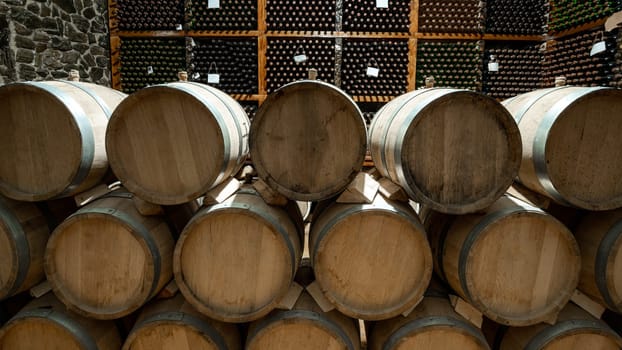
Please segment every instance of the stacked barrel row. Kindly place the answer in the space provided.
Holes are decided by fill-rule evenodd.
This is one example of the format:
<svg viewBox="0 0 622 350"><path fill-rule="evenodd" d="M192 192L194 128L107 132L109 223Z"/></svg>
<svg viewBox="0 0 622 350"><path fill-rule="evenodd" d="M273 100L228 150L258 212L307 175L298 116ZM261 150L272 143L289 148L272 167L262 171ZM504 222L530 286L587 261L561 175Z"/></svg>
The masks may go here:
<svg viewBox="0 0 622 350"><path fill-rule="evenodd" d="M578 242L565 226L539 208L504 194L516 176L529 187L525 171L531 160L529 134L521 124L546 112L533 105L547 98L529 99L521 118L495 101L473 92L447 89L420 90L399 97L378 112L367 135L361 112L347 95L331 85L311 80L286 85L267 98L251 124L238 103L214 88L194 83L174 83L147 88L103 108L103 98L84 84L47 83L10 85L0 90L0 102L8 110L1 163L2 194L38 208L42 201L77 193L103 180L107 162L123 186L84 206L57 225L49 225L33 214L5 215L8 256L24 256L19 249L25 245L32 266L38 266L37 277L19 287L11 286L5 297L29 288L46 274L59 301L39 299L25 309L0 330L0 341L17 347L23 337L46 344L60 340L82 347L119 348L122 340L110 329L112 319L139 317L124 346L129 349L196 348L205 342L218 349L241 347L258 349L299 348L360 348L356 318L371 321L370 345L375 348L464 348L488 348L481 331L453 311L446 294L429 287L433 268L456 293L492 320L512 328L503 334L511 341L564 342L565 335L598 334L601 342L620 345L620 339L604 325L566 304L583 276ZM555 153L567 165L576 142L616 131L619 91L568 88L569 96L554 97L568 105L555 105L543 136L550 136L556 119L578 100L590 111L601 104L610 108L597 116L610 125L587 133L562 129L564 143ZM421 219L408 203L391 200L379 193L364 203L335 203L334 198L342 193L359 173L368 146L380 173L402 187L410 199L422 205ZM279 206L268 204L265 192L246 185L229 198L195 211L190 204L237 173L250 151L260 181L287 199ZM602 180L616 174L617 165L605 165L587 148L581 148L581 170L608 190L599 188L592 209L611 209L607 196L616 196L615 183ZM293 281L301 265L305 240L301 215L292 201L315 201L307 246L316 284L301 283L315 298L304 292L285 305L295 289ZM558 324L578 318L596 326L560 333L540 325L560 314ZM174 276L183 296L146 306ZM138 199L164 206L166 216L141 216L135 205ZM194 217L179 224L171 218L174 206L183 205ZM84 127L98 111L108 116L95 131L85 132ZM577 128L591 128L581 108L571 115ZM12 243L17 235L27 236L44 231L38 243ZM34 105L39 92L48 99L45 119ZM41 327L29 321L56 325L43 337L32 337ZM245 341L241 340L233 323L250 323ZM556 161L553 155L545 155L538 171ZM95 325L94 329L73 327L84 318ZM96 162L100 175L85 183ZM543 187L561 189L550 176ZM70 158L58 169L53 157ZM14 263L7 276L26 269ZM86 108L76 95L93 100ZM59 85L76 96L49 88ZM38 231L27 219L44 224ZM67 171L53 183L57 170ZM562 164L556 171L575 171ZM604 137L614 147L617 140ZM32 129L40 129L33 140ZM84 156L89 152L105 156Z"/></svg>

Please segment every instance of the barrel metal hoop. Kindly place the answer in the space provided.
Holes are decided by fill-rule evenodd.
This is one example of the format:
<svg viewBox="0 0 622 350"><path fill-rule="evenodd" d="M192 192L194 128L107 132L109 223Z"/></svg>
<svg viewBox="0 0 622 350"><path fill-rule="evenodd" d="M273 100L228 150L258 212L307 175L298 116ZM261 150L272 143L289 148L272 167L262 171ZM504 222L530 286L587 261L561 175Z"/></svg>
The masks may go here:
<svg viewBox="0 0 622 350"><path fill-rule="evenodd" d="M409 129L411 124L418 116L426 108L433 102L445 96L458 92L464 92L469 90L441 89L427 89L423 91L431 91L442 92L439 94L435 94L428 97L419 103L417 105L410 113L405 121L400 128L396 140L403 141ZM423 195L418 195L406 184L409 184L408 178L410 178L410 172L407 168L408 176L405 172L402 161L402 147L394 147L394 159L400 160L396 162L396 173L398 177L398 181L407 192L411 198L423 200L424 199Z"/></svg>
<svg viewBox="0 0 622 350"><path fill-rule="evenodd" d="M223 150L225 155L230 154L231 148L231 141L229 136L226 130L228 130L227 126L222 116L218 113L216 113L217 110L213 104L207 99L203 96L198 94L190 88L185 84L175 84L174 87L192 96L202 103L207 106L220 128L221 133L223 138ZM220 173L214 182L215 184L220 182L223 180L228 164L228 160L223 158L223 162ZM167 85L160 85L165 87Z"/></svg>
<svg viewBox="0 0 622 350"><path fill-rule="evenodd" d="M303 319L313 321L318 323L343 340L348 350L354 350L355 348L351 340L343 329L329 319L315 312L306 310L292 310L288 311L284 311L268 317L260 321L248 335L247 342L255 338L260 330L264 329L271 324L277 322L298 319Z"/></svg>
<svg viewBox="0 0 622 350"><path fill-rule="evenodd" d="M533 143L533 163L539 183L552 198L562 205L573 206L558 191L552 181L547 171L546 148L546 144L552 127L558 119L558 116L576 100L595 91L608 89L600 87L598 88L586 88L569 94L556 103L552 108L547 111L542 121L538 127Z"/></svg>
<svg viewBox="0 0 622 350"><path fill-rule="evenodd" d="M560 90L569 88L571 86L566 86L562 87L559 87L547 89L541 92L543 93L536 96L524 102L521 109L517 112L514 118L517 124L521 123L520 122L530 109L535 106L535 103L552 93ZM516 97L507 101L508 103L515 99Z"/></svg>
<svg viewBox="0 0 622 350"><path fill-rule="evenodd" d="M36 318L45 319L53 322L67 330L84 350L98 350L97 344L94 338L90 335L86 329L81 326L78 322L66 314L49 308L39 308L30 310L19 313L8 322L32 318Z"/></svg>
<svg viewBox="0 0 622 350"><path fill-rule="evenodd" d="M420 318L408 323L401 327L393 333L391 335L383 345L381 350L390 350L395 349L402 340L412 333L425 328L442 326L463 329L469 332L480 344L487 344L487 342L479 330L469 323L453 317L445 316L431 316L429 317Z"/></svg>
<svg viewBox="0 0 622 350"><path fill-rule="evenodd" d="M382 141L382 147L386 148L386 146L388 135L394 120L395 120L407 103L420 96L433 91L437 91L437 89L426 89L428 90L423 90L419 93L417 93L410 95L406 95L403 100L394 101L394 103L401 103L401 105L395 110L393 114L389 116L386 125L384 132L381 139ZM389 173L388 169L386 151L380 151L381 158L381 162L384 169L387 169L387 173ZM412 115L407 120L412 120L417 113L411 113ZM411 123L403 123L407 126ZM373 119L378 119L377 117Z"/></svg>
<svg viewBox="0 0 622 350"><path fill-rule="evenodd" d="M601 241L598 247L595 262L594 273L596 284L606 304L611 308L615 310L620 309L620 305L615 302L609 290L607 281L608 261L614 247L615 242L622 236L622 221L618 221L609 229Z"/></svg>
<svg viewBox="0 0 622 350"><path fill-rule="evenodd" d="M154 323L170 321L178 322L182 322L200 332L204 336L210 339L216 346L218 350L227 350L229 349L225 340L221 334L207 322L187 313L177 311L175 312L165 312L157 314L147 318L134 327L133 333L139 330L142 326Z"/></svg>
<svg viewBox="0 0 622 350"><path fill-rule="evenodd" d="M70 81L62 81L62 82L72 86L82 91L91 97L100 107L104 113L107 119L109 120L112 114L111 110L105 101L97 94L92 90L86 88L82 84Z"/></svg>
<svg viewBox="0 0 622 350"><path fill-rule="evenodd" d="M154 273L153 280L148 294L149 298L155 293L159 282L162 266L162 258L158 247L152 236L150 234L149 230L143 225L137 222L129 215L114 208L92 208L86 207L73 214L71 217L77 216L83 214L101 214L110 216L120 221L129 226L146 245L153 259Z"/></svg>
<svg viewBox="0 0 622 350"><path fill-rule="evenodd" d="M575 319L573 320L569 320L558 323L554 326L548 327L533 337L525 347L525 350L540 350L546 347L551 342L566 334L579 330L588 331L595 331L601 333L606 330L598 321L586 319ZM607 332L616 338L616 342L619 347L622 343L619 336L613 332Z"/></svg>
<svg viewBox="0 0 622 350"><path fill-rule="evenodd" d="M204 213L212 213L226 211L229 209L236 209L248 211L260 217L274 227L285 243L290 255L291 273L292 278L295 276L297 263L294 246L287 233L287 230L276 220L247 204L232 202L228 203L224 203L215 205L208 208Z"/></svg>
<svg viewBox="0 0 622 350"><path fill-rule="evenodd" d="M517 213L527 213L525 212L542 213L538 210L536 208L532 209L520 206L518 207L512 207L490 213L483 217L481 221L477 223L469 233L462 245L459 258L458 267L458 273L461 287L468 301L472 302L472 295L468 287L468 283L466 274L469 257L472 247L477 241L488 226L500 219Z"/></svg>
<svg viewBox="0 0 622 350"><path fill-rule="evenodd" d="M7 296L11 296L16 293L23 283L28 273L30 266L30 247L24 231L16 216L5 206L1 199L0 199L0 220L5 223L9 230L9 233L15 245L15 253L17 256L17 271L16 278L6 295Z"/></svg>
<svg viewBox="0 0 622 350"><path fill-rule="evenodd" d="M67 195L79 187L86 178L90 172L94 158L95 146L93 131L92 127L84 109L74 99L69 97L61 90L56 87L45 84L27 82L24 83L46 91L52 95L66 106L67 109L73 114L75 123L80 131L82 146L81 158L79 167L71 183L65 190L56 197L61 197Z"/></svg>

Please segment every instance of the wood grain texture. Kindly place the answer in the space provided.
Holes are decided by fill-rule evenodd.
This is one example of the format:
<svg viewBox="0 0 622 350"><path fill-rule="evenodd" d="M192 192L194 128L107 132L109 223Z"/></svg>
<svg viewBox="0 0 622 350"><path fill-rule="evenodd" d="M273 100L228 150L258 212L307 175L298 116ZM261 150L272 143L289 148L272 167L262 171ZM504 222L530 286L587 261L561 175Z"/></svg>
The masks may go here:
<svg viewBox="0 0 622 350"><path fill-rule="evenodd" d="M343 190L352 180L362 167L366 150L366 132L365 123L360 111L352 99L336 87L326 83L305 80L285 85L269 96L259 109L252 123L250 140L251 155L258 174L267 184L290 199L309 201L326 199Z"/></svg>
<svg viewBox="0 0 622 350"><path fill-rule="evenodd" d="M622 209L612 211L600 212L593 212L586 215L581 221L575 231L575 236L581 250L582 262L579 289L590 297L616 312L622 312Z"/></svg>
<svg viewBox="0 0 622 350"><path fill-rule="evenodd" d="M602 321L594 318L570 302L560 313L557 323L555 325L541 324L534 325L527 327L510 327L503 336L500 342L499 350L534 350L538 349L547 350L582 350L586 349L595 350L609 350L620 349L622 346L622 338L617 334ZM538 347L527 347L537 337L546 336L551 340ZM570 327L569 322L576 322Z"/></svg>
<svg viewBox="0 0 622 350"><path fill-rule="evenodd" d="M121 346L121 341L119 333L114 323L110 321L99 321L86 318L69 311L54 297L51 292L44 296L31 302L0 330L0 350L31 350L35 349L58 350L82 350L86 348L81 345L79 338L88 337L99 350L118 350ZM66 319L61 322L53 318L54 313L59 314ZM26 316L24 314L38 312L38 314Z"/></svg>
<svg viewBox="0 0 622 350"><path fill-rule="evenodd" d="M112 115L106 135L106 146L112 170L129 190L143 199L153 203L164 205L180 204L196 199L229 177L233 176L241 167L248 154L248 132L250 122L242 107L233 99L215 88L195 83L170 83L140 90L121 103Z"/></svg>
<svg viewBox="0 0 622 350"><path fill-rule="evenodd" d="M561 223L541 210L509 196L504 196L483 213L454 217L432 214L425 219L435 258L435 268L446 280L458 294L495 322L507 325L526 326L550 319L569 301L578 283L580 268L580 254L578 246L570 231Z"/></svg>
<svg viewBox="0 0 622 350"><path fill-rule="evenodd" d="M240 334L236 326L212 320L203 315L186 302L181 294L177 294L174 298L155 302L145 306L123 346L123 350L165 350L169 349L182 350L224 350L217 345L220 337L228 350L241 350ZM213 338L208 332L213 332L217 335Z"/></svg>
<svg viewBox="0 0 622 350"><path fill-rule="evenodd" d="M250 325L245 349L252 350L284 350L289 349L312 350L316 349L337 350L360 350L359 336L355 321L335 311L324 313L307 293L303 292L295 306L291 311L274 311L265 318L255 322ZM347 347L349 342L352 347Z"/></svg>
<svg viewBox="0 0 622 350"><path fill-rule="evenodd" d="M464 214L483 209L498 199L511 184L518 171L521 157L521 141L518 129L510 114L495 100L474 92L448 89L427 89L410 92L397 98L386 105L377 113L370 128L370 151L375 164L381 174L403 187L412 199L438 211L453 214Z"/></svg>
<svg viewBox="0 0 622 350"><path fill-rule="evenodd" d="M432 272L432 256L423 228L413 210L402 204L386 200L378 194L372 204L334 204L325 209L314 221L311 228L309 246L314 272L324 294L341 312L352 317L370 320L379 320L393 317L413 308L421 299L430 280Z"/></svg>
<svg viewBox="0 0 622 350"><path fill-rule="evenodd" d="M520 182L531 189L553 199L562 204L570 205L589 210L603 210L614 209L622 206L622 185L618 180L622 175L622 162L618 156L618 150L622 148L622 119L618 117L622 109L622 91L615 89L571 87L536 90L503 103L516 118L522 117L519 123L523 142L524 153L519 175ZM549 180L555 191L546 186ZM536 137L539 133L544 136Z"/></svg>
<svg viewBox="0 0 622 350"><path fill-rule="evenodd" d="M11 84L0 88L0 126L0 193L10 198L26 201L40 201L62 196L69 196L83 191L97 184L105 174L108 167L104 145L106 126L111 112L124 99L125 95L117 91L93 84L70 82L52 81Z"/></svg>
<svg viewBox="0 0 622 350"><path fill-rule="evenodd" d="M302 254L302 236L301 229L283 208L267 205L255 191L245 188L221 204L205 208L198 212L185 229L176 246L174 257L175 278L183 294L190 303L203 313L215 319L227 322L245 322L254 320L267 314L278 305L280 300L286 295L292 282ZM300 221L300 213L295 209Z"/></svg>
<svg viewBox="0 0 622 350"><path fill-rule="evenodd" d="M43 260L45 248L50 232L47 222L40 210L33 203L16 201L0 196L0 300L9 297L32 287L44 279Z"/></svg>
<svg viewBox="0 0 622 350"><path fill-rule="evenodd" d="M45 271L56 295L72 310L85 316L100 319L114 319L127 315L136 310L161 290L172 279L172 260L174 241L168 226L161 217L152 216L146 217L139 214L130 198L121 198L110 195L89 204L63 222L52 234L47 247L45 257Z"/></svg>
<svg viewBox="0 0 622 350"><path fill-rule="evenodd" d="M368 350L405 350L410 349L433 350L450 350L454 349L475 350L485 350L489 348L481 331L473 326L465 319L456 313L446 297L425 297L410 315L406 317L399 316L391 319L379 322L372 327ZM423 321L428 323L423 325Z"/></svg>

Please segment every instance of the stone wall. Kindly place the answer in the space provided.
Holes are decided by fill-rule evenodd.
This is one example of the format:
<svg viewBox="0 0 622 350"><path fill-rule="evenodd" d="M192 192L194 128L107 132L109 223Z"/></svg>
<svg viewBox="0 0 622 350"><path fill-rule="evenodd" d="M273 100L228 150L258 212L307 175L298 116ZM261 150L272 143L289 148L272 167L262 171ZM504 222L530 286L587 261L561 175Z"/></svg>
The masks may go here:
<svg viewBox="0 0 622 350"><path fill-rule="evenodd" d="M110 85L110 69L107 6L107 0L0 0L0 85L16 81L60 79L67 78L69 70L78 69L82 81L92 82L108 86Z"/></svg>

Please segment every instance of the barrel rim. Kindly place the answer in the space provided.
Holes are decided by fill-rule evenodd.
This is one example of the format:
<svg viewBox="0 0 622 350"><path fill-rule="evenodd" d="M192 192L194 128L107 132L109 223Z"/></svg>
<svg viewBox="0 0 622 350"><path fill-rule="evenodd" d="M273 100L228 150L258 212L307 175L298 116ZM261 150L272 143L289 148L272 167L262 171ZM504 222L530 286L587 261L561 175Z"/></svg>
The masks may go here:
<svg viewBox="0 0 622 350"><path fill-rule="evenodd" d="M49 190L38 193L33 193L21 190L10 185L0 179L0 193L9 198L21 201L30 201L28 202L41 201L56 198L63 195L74 182L81 171L81 167L83 163L85 140L81 134L81 130L75 118L63 118L68 121L70 130L72 131L77 143L76 156L72 161L71 171L65 180L59 181L60 184ZM0 87L0 101L3 94L11 94L12 90L19 91L18 89L32 93L36 93L46 97L49 103L55 103L57 108L61 108L66 115L74 116L74 108L77 103L71 96L63 95L67 98L64 100L44 87L47 86L53 89L57 89L44 81L40 82L16 82ZM84 110L81 107L75 110L85 116ZM70 109L65 102L75 105Z"/></svg>
<svg viewBox="0 0 622 350"><path fill-rule="evenodd" d="M65 232L65 229L84 216L102 218L114 221L125 229L139 244L142 248L145 258L143 269L145 273L143 280L152 282L152 286L157 285L159 277L157 261L151 254L144 253L151 251L151 247L140 234L136 233L136 228L114 216L104 214L95 212L87 212L77 212L62 222L54 231L50 236L45 250L44 265L45 274L52 287L53 292L62 303L70 310L80 315L90 318L101 320L108 320L121 318L135 311L151 298L156 291L146 288L142 289L140 294L135 295L127 305L105 310L90 306L86 306L79 298L69 291L54 277L58 276L57 269L52 251L56 251L58 236Z"/></svg>
<svg viewBox="0 0 622 350"><path fill-rule="evenodd" d="M562 338L585 334L596 335L602 336L610 340L620 347L622 348L622 338L614 331L607 326L602 324L600 320L582 319L572 319L557 323L544 329L536 334L525 347L525 350L538 350L543 349L552 343L557 341Z"/></svg>
<svg viewBox="0 0 622 350"><path fill-rule="evenodd" d="M291 259L296 253L294 244L285 243L286 233L282 233L273 227L273 223L269 221L258 213L249 208L240 208L228 206L215 205L201 209L190 221L183 230L175 246L173 257L173 268L174 278L181 292L188 302L195 308L202 313L216 320L224 322L240 323L253 321L270 313L287 293L294 279L297 268L300 264L300 259ZM226 316L204 300L191 289L186 281L181 264L182 255L186 240L190 234L201 234L195 227L204 221L216 216L230 214L232 213L239 213L250 216L261 222L272 231L275 236L282 238L278 240L283 250L288 252L290 257L289 264L296 263L287 270L289 275L289 283L281 283L276 294L265 304L255 308L255 311L243 313L238 313L234 315L230 311ZM298 238L298 233L293 234ZM292 226L296 226L292 221ZM294 248L293 252L290 248Z"/></svg>
<svg viewBox="0 0 622 350"><path fill-rule="evenodd" d="M597 253L595 257L594 272L594 276L597 288L608 307L615 311L622 312L622 297L620 294L612 293L612 291L616 291L615 275L614 266L616 258L622 253L622 221L616 221L606 232L597 249Z"/></svg>
<svg viewBox="0 0 622 350"><path fill-rule="evenodd" d="M196 97L187 90L179 88L175 83L150 86L140 90L130 95L121 102L114 111L111 116L106 130L105 145L107 155L110 167L114 173L128 190L134 193L141 198L152 203L163 205L173 205L182 204L195 199L206 193L215 186L215 182L221 174L219 173L214 173L208 178L201 179L201 185L195 190L183 196L176 194L165 194L160 191L156 191L146 188L139 183L133 180L132 176L128 176L125 164L119 160L121 152L119 152L118 146L114 139L118 133L116 131L121 128L120 123L127 118L131 118L133 114L126 112L126 109L131 109L141 104L140 100L151 94L171 94L172 92L192 98ZM217 117L212 111L201 103L201 107L215 124L222 126ZM214 163L222 165L221 169L227 165L224 149L223 152L217 152L218 158ZM224 141L226 136L221 127L214 129L220 141Z"/></svg>
<svg viewBox="0 0 622 350"><path fill-rule="evenodd" d="M532 161L536 170L538 182L553 199L562 205L571 206L587 210L598 211L612 210L622 207L622 192L617 197L606 200L591 201L588 199L582 199L570 193L573 188L568 188L560 187L558 179L557 180L550 170L554 164L550 162L549 152L548 152L554 139L549 137L556 127L563 122L569 111L581 103L585 100L604 95L616 94L620 97L622 93L615 89L607 87L576 87L563 96L562 99L546 111L543 121L538 127L537 133L533 145L534 153Z"/></svg>
<svg viewBox="0 0 622 350"><path fill-rule="evenodd" d="M286 197L293 200L300 201L317 201L327 199L337 194L347 187L362 169L367 150L367 141L368 137L366 124L360 109L351 97L340 89L333 85L325 82L313 80L299 80L282 86L274 92L269 95L259 108L251 124L249 142L251 158L253 159L253 163L259 177L263 180L272 188ZM358 152L355 163L347 177L342 178L337 181L324 190L308 193L299 192L279 183L263 166L262 156L257 150L257 141L255 136L267 113L266 110L275 102L271 102L281 98L286 90L307 88L308 89L313 86L320 87L328 90L344 99L352 108L356 113L347 113L352 116L354 114L358 116L358 132L361 146Z"/></svg>
<svg viewBox="0 0 622 350"><path fill-rule="evenodd" d="M458 269L463 290L472 304L485 315L492 320L498 323L515 327L529 326L540 322L544 322L560 312L570 300L579 283L579 278L581 261L579 247L573 235L568 228L555 218L536 208L533 210L527 210L523 209L516 211L511 211L501 216L492 218L492 222L485 226L483 224L480 231L476 233L476 237L472 238L474 229L470 233L466 240L473 239L470 250L462 256L461 255ZM486 305L484 301L471 293L474 288L473 279L466 277L472 275L473 271L472 261L475 255L477 245L481 244L483 237L497 226L502 224L505 219L527 215L535 215L546 221L557 222L560 229L555 231L570 245L568 246L572 251L575 258L575 267L576 273L567 276L572 277L565 282L570 287L563 293L558 293L556 301L550 301L540 310L530 312L528 316L522 315L514 316L499 312ZM567 265L566 272L573 266Z"/></svg>
<svg viewBox="0 0 622 350"><path fill-rule="evenodd" d="M397 315L416 306L423 298L428 285L432 277L433 263L433 259L430 246L426 236L424 227L421 223L412 218L407 216L402 210L392 210L388 207L382 207L372 204L346 205L337 203L332 205L342 205L347 209L324 224L319 233L312 228L313 241L309 241L311 260L311 264L315 271L318 261L317 255L321 248L328 244L326 238L329 232L344 219L349 217L372 213L378 213L395 215L409 224L413 227L413 231L418 233L413 236L418 236L418 243L425 248L423 252L425 256L423 257L425 264L428 268L424 266L420 281L427 281L428 283L420 284L404 297L401 298L399 303L390 307L386 307L378 311L362 310L346 304L342 297L336 298L334 291L327 290L322 282L322 274L316 274L316 279L325 297L342 313L351 317L374 321L386 319Z"/></svg>
<svg viewBox="0 0 622 350"><path fill-rule="evenodd" d="M15 236L11 235L11 230L2 219L0 214L0 235L5 235L9 244L9 254L11 259L12 265L10 273L7 277L9 277L2 286L0 284L0 301L13 295L15 288L19 286L17 282L20 276L21 266L18 256L19 249L14 240ZM2 206L0 201L0 211ZM23 277L25 278L25 274Z"/></svg>

